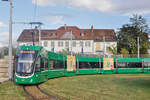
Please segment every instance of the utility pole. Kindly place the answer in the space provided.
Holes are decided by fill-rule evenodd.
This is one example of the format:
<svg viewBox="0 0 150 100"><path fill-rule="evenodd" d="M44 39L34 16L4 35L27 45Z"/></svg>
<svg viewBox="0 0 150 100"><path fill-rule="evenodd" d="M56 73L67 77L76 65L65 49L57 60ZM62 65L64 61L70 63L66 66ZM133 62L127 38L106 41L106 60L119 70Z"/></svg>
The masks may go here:
<svg viewBox="0 0 150 100"><path fill-rule="evenodd" d="M71 57L72 55L72 30L71 32Z"/></svg>
<svg viewBox="0 0 150 100"><path fill-rule="evenodd" d="M41 46L41 24L39 24L39 46Z"/></svg>
<svg viewBox="0 0 150 100"><path fill-rule="evenodd" d="M138 59L140 57L140 53L139 49L140 49L139 41L139 37L137 37L137 41L138 49Z"/></svg>
<svg viewBox="0 0 150 100"><path fill-rule="evenodd" d="M13 77L12 76L13 71L12 62L12 11L13 5L12 4L12 0L1 0L4 1L8 1L10 4L10 10L9 23L9 63L8 76L9 80L12 80Z"/></svg>
<svg viewBox="0 0 150 100"><path fill-rule="evenodd" d="M13 71L12 60L12 8L13 8L12 4L12 0L9 0L10 4L10 13L9 26L9 74L8 72L9 76L9 80L12 80L13 76L12 78L13 74L12 76Z"/></svg>
<svg viewBox="0 0 150 100"><path fill-rule="evenodd" d="M106 49L105 38L105 36L103 36L104 46L104 56L105 58Z"/></svg>

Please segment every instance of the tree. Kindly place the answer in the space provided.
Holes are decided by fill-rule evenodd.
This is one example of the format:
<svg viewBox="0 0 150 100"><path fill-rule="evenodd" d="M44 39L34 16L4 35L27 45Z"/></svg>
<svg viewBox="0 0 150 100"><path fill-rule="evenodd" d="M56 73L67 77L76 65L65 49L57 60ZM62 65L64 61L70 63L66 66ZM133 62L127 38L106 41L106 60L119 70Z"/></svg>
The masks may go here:
<svg viewBox="0 0 150 100"><path fill-rule="evenodd" d="M130 18L130 22L131 22L130 24L126 24L122 26L122 29L121 27L118 33L118 41L117 48L119 53L121 53L121 49L124 48L129 52L129 54L135 55L134 56L134 58L136 54L137 56L137 39L139 36L140 40L140 54L148 54L148 37L149 29L148 24L147 24L145 19L140 15L132 15L134 16Z"/></svg>
<svg viewBox="0 0 150 100"><path fill-rule="evenodd" d="M5 47L1 48L0 56L2 57L7 56L8 56L9 51L8 47ZM17 48L12 47L12 56L15 56Z"/></svg>
<svg viewBox="0 0 150 100"><path fill-rule="evenodd" d="M117 47L115 45L111 45L113 46L108 47L108 49L111 53L112 51L112 54L117 55Z"/></svg>
<svg viewBox="0 0 150 100"><path fill-rule="evenodd" d="M126 48L121 48L121 52L120 50L121 54L123 54L123 57L128 58L129 57L129 53L128 50L124 49Z"/></svg>
<svg viewBox="0 0 150 100"><path fill-rule="evenodd" d="M3 52L0 52L0 59L4 57L5 56L1 53Z"/></svg>

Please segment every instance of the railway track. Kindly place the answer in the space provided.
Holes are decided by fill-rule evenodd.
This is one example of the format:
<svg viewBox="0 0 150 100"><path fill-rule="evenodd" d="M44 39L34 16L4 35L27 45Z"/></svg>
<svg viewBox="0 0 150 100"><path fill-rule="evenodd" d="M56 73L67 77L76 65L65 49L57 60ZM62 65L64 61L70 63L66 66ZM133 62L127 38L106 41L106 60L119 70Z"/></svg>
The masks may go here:
<svg viewBox="0 0 150 100"><path fill-rule="evenodd" d="M59 99L54 96L49 94L44 91L37 85L33 85L31 86L23 86L24 91L28 96L29 97L25 100L61 100Z"/></svg>

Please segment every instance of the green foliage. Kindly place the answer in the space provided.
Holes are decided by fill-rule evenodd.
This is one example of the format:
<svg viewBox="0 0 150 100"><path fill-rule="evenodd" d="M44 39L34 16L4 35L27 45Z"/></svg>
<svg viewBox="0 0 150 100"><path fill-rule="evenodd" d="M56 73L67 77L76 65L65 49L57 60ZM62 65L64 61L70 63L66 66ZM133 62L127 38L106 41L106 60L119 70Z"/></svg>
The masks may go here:
<svg viewBox="0 0 150 100"><path fill-rule="evenodd" d="M116 55L117 53L117 47L113 45L113 46L108 47L108 49L111 53L112 51L112 54Z"/></svg>
<svg viewBox="0 0 150 100"><path fill-rule="evenodd" d="M5 56L1 53L3 52L0 52L0 59L4 57Z"/></svg>
<svg viewBox="0 0 150 100"><path fill-rule="evenodd" d="M132 15L134 16L130 18L130 20L131 24L126 24L122 26L122 29L121 27L118 33L118 45L117 43L118 47L117 48L119 53L121 53L121 49L123 48L127 48L126 49L129 53L130 54L135 56L133 57L138 57L134 55L137 55L137 47L138 49L137 45L138 47L137 43L137 39L139 36L140 40L140 54L146 54L147 56L148 52L148 37L149 29L145 19L142 16L138 15Z"/></svg>
<svg viewBox="0 0 150 100"><path fill-rule="evenodd" d="M123 57L128 58L129 57L129 53L127 49L123 48L121 48L121 52L120 50L121 54L123 54Z"/></svg>
<svg viewBox="0 0 150 100"><path fill-rule="evenodd" d="M70 53L70 52L64 49L58 53L61 53L59 54L69 55Z"/></svg>
<svg viewBox="0 0 150 100"><path fill-rule="evenodd" d="M9 49L7 48L9 47L3 47L2 49L1 47L0 54L0 58L3 58L4 56L8 56ZM16 53L17 48L12 47L12 55L13 57Z"/></svg>

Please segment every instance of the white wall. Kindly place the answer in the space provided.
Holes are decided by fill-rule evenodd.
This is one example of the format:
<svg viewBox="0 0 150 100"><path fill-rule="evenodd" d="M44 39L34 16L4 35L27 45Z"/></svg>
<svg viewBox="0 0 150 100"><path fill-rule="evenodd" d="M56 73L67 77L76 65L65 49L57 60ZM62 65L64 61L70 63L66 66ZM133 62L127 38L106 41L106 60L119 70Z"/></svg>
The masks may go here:
<svg viewBox="0 0 150 100"><path fill-rule="evenodd" d="M71 40L45 40L41 40L41 46L43 46L46 50L51 51L52 51L53 46L52 48L51 43L53 41L55 45L54 48L54 52L58 52L63 50L63 49L67 50L67 48L69 48L69 51L71 51ZM72 52L79 53L81 53L82 47L80 44L81 41L83 41L83 52L86 53L90 53L94 54L97 53L101 53L99 52L96 52L96 44L97 42L92 41L94 40L72 40L72 42L75 41L76 41L76 47L72 47ZM101 51L102 55L103 53L105 48L106 51L107 54L108 52L106 49L106 48L112 46L117 46L117 42L104 42L106 43L102 42L99 42L100 48L101 49L98 51ZM30 42L20 42L18 43L19 47L21 45L31 45L34 43ZM62 47L58 46L58 42L63 42L63 46ZM69 43L69 47L68 47L65 46L65 42L68 41ZM85 43L88 42L90 43L90 46L85 46ZM44 42L47 41L47 47L44 46ZM37 43L34 44L37 45L38 45L38 41Z"/></svg>
<svg viewBox="0 0 150 100"><path fill-rule="evenodd" d="M150 49L148 49L148 52L150 56Z"/></svg>
<svg viewBox="0 0 150 100"><path fill-rule="evenodd" d="M29 46L33 45L33 42L18 42L18 46L24 45ZM37 47L39 43L37 42L34 43Z"/></svg>
<svg viewBox="0 0 150 100"><path fill-rule="evenodd" d="M63 49L67 50L65 49L69 48L69 51L71 51L71 40L42 40L41 42L43 47L44 46L44 42L47 41L48 45L46 48L45 46L46 50L51 51L53 47L51 46L51 42L53 41L55 45L54 47L54 51L57 52L64 50ZM72 44L74 41L76 42L76 46L74 46L76 47L72 46L72 51L76 53L77 53L81 52L82 46L80 44L81 41L83 41L83 45L84 43L83 48L83 52L87 52L85 53L91 52L89 53L93 52L93 43L94 45L93 40L76 40L72 40ZM58 42L63 42L63 46L58 46ZM85 46L85 43L88 42L90 43L90 46ZM70 46L66 47L65 43L68 42L69 42L69 45Z"/></svg>
<svg viewBox="0 0 150 100"><path fill-rule="evenodd" d="M99 48L99 53L102 53L102 55L105 49L105 53L108 53L107 48L108 47L113 47L111 46L117 47L117 42L94 42L94 51L96 54L96 49L97 43L99 43L100 49Z"/></svg>

